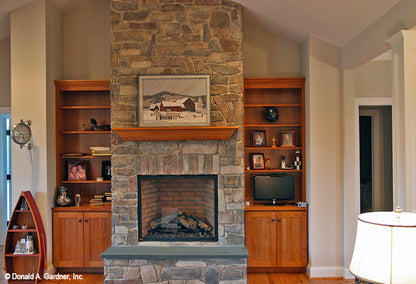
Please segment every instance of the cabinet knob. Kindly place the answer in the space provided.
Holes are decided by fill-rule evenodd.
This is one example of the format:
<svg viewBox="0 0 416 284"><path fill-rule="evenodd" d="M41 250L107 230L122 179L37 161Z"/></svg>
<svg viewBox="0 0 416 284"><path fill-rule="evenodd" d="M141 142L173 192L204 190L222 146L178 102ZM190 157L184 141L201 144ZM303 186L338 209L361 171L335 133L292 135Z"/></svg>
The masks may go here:
<svg viewBox="0 0 416 284"><path fill-rule="evenodd" d="M80 220L79 218L79 222L82 222L81 218Z"/></svg>
<svg viewBox="0 0 416 284"><path fill-rule="evenodd" d="M276 220L273 218L272 221L273 222Z"/></svg>
<svg viewBox="0 0 416 284"><path fill-rule="evenodd" d="M88 221L88 219L86 219L85 222L86 224Z"/></svg>
<svg viewBox="0 0 416 284"><path fill-rule="evenodd" d="M280 218L279 220L278 218L278 222L281 222Z"/></svg>

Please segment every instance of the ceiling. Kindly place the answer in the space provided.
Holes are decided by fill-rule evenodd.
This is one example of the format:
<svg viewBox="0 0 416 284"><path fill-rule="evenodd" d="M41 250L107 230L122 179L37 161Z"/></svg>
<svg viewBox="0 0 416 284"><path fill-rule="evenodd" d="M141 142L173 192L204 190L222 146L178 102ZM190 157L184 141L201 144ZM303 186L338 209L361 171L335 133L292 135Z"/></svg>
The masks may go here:
<svg viewBox="0 0 416 284"><path fill-rule="evenodd" d="M316 36L336 45L342 47L370 25L400 1L401 0L254 0L233 0L244 6L244 11L245 19L253 24L262 26L270 31L277 36L286 38L293 41L300 43L307 38L309 34ZM10 25L9 24L9 12L17 8L28 4L36 0L0 0L0 40L9 36ZM84 0L49 0L62 10L68 9Z"/></svg>

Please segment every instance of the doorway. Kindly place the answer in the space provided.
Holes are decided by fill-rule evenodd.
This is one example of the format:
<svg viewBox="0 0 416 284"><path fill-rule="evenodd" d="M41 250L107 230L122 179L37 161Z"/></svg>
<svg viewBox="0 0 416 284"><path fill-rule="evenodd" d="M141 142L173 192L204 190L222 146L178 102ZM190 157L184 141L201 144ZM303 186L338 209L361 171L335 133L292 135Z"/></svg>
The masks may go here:
<svg viewBox="0 0 416 284"><path fill-rule="evenodd" d="M360 106L359 111L360 157L360 213L375 211L393 211L393 191L392 168L392 115L391 106Z"/></svg>
<svg viewBox="0 0 416 284"><path fill-rule="evenodd" d="M11 114L0 113L0 244L4 243L8 220L10 220L11 210L11 154L11 141L10 137L11 125Z"/></svg>

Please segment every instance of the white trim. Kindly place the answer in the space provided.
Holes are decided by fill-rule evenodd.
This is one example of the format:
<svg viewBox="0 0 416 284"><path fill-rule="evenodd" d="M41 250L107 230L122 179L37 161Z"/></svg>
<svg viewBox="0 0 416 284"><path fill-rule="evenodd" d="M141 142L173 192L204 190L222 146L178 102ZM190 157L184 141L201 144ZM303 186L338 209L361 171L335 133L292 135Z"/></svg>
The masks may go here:
<svg viewBox="0 0 416 284"><path fill-rule="evenodd" d="M355 276L350 272L349 268L345 267L344 268L344 274L343 278L346 279L355 279Z"/></svg>
<svg viewBox="0 0 416 284"><path fill-rule="evenodd" d="M355 98L354 101L355 106L391 106L393 103L393 99L390 97L386 97L382 98Z"/></svg>
<svg viewBox="0 0 416 284"><path fill-rule="evenodd" d="M309 277L312 278L325 278L344 277L345 275L345 267L341 266L324 266L320 267L310 267L309 270Z"/></svg>
<svg viewBox="0 0 416 284"><path fill-rule="evenodd" d="M11 113L11 107L0 107L0 113Z"/></svg>

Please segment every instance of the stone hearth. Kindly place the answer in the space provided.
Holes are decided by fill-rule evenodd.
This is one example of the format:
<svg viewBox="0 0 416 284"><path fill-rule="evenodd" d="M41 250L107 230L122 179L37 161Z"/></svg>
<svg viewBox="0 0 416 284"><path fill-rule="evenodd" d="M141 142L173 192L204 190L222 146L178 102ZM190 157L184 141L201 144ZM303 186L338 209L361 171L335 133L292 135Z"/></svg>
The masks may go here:
<svg viewBox="0 0 416 284"><path fill-rule="evenodd" d="M138 91L138 74L210 74L211 100L211 126L238 126L239 130L228 140L162 141L123 141L112 132L112 246L104 254L106 283L147 283L179 280L183 283L229 283L245 283L247 250L244 246L244 232L243 145L242 138L243 108L242 7L228 0L111 0L112 19L111 34L111 110L112 128L137 127ZM137 175L218 175L218 242L138 242L138 193ZM174 249L177 245L188 251L186 255ZM146 249L153 251L155 255L145 254Z"/></svg>

